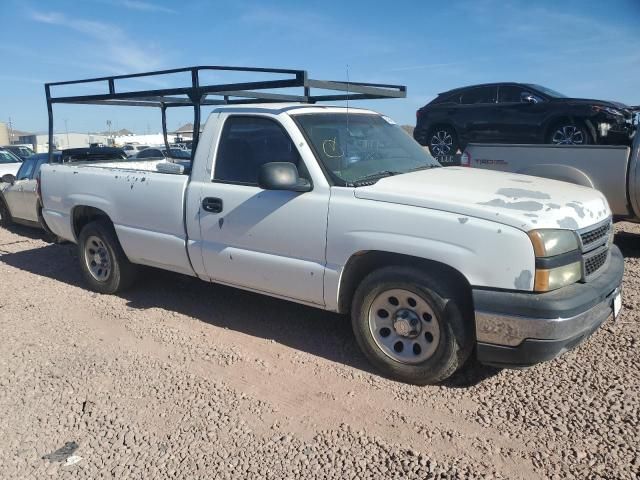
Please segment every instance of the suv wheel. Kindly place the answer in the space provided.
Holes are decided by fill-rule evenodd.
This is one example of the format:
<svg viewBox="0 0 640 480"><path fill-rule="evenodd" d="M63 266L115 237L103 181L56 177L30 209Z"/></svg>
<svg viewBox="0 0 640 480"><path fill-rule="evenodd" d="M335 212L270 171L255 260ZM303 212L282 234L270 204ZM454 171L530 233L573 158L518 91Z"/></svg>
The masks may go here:
<svg viewBox="0 0 640 480"><path fill-rule="evenodd" d="M451 127L443 126L441 127L437 127L432 130L427 137L428 141L428 147L431 154L434 157L453 155L457 153L459 146L456 133Z"/></svg>
<svg viewBox="0 0 640 480"><path fill-rule="evenodd" d="M371 363L391 378L420 385L437 383L447 378L463 365L471 351L473 343L473 328L467 312L455 286L442 278L437 279L419 270L408 267L387 267L369 274L357 289L351 310L353 330L359 345Z"/></svg>
<svg viewBox="0 0 640 480"><path fill-rule="evenodd" d="M579 123L567 122L563 122L554 126L549 134L548 143L559 145L587 145L591 143L591 138L589 133L585 126Z"/></svg>

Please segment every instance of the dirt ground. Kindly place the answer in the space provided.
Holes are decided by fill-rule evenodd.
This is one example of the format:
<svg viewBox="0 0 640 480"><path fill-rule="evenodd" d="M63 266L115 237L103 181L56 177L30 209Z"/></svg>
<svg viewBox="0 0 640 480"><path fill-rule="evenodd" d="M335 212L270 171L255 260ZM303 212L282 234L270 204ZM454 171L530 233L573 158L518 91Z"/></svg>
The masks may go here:
<svg viewBox="0 0 640 480"><path fill-rule="evenodd" d="M623 313L614 323L611 319L586 343L556 360L527 370L499 370L471 365L440 386L416 387L390 381L373 372L358 350L347 319L337 315L156 270L148 270L133 289L119 296L102 296L83 289L74 245L48 245L37 232L25 229L0 230L0 478L132 478L498 478L521 479L550 478L639 478L640 466L640 322L640 227L621 223L616 240L626 258ZM68 443L76 441L77 449L67 462L41 458Z"/></svg>

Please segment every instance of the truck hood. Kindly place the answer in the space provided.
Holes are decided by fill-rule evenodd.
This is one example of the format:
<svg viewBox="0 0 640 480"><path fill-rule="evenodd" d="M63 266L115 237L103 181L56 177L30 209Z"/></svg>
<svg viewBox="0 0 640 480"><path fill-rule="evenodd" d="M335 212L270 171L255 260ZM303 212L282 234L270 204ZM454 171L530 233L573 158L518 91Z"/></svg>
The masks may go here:
<svg viewBox="0 0 640 480"><path fill-rule="evenodd" d="M354 195L358 198L441 210L459 215L462 223L468 217L480 218L508 225L525 231L542 228L582 229L604 220L611 215L607 201L601 193L593 189L553 180L516 174L458 167L442 167L383 178L373 185L355 188Z"/></svg>

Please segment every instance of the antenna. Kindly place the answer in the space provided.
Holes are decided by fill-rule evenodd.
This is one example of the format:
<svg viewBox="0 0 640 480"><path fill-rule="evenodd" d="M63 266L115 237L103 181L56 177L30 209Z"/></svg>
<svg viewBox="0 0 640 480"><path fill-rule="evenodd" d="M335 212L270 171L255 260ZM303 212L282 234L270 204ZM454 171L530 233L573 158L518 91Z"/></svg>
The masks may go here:
<svg viewBox="0 0 640 480"><path fill-rule="evenodd" d="M346 100L346 119L347 135L349 135L349 92L350 88L349 67L349 63L346 66L346 72L347 82L346 86L347 88L346 93L347 91ZM345 151L347 158L349 154L348 149L349 143L345 138ZM343 155L343 163L347 160Z"/></svg>

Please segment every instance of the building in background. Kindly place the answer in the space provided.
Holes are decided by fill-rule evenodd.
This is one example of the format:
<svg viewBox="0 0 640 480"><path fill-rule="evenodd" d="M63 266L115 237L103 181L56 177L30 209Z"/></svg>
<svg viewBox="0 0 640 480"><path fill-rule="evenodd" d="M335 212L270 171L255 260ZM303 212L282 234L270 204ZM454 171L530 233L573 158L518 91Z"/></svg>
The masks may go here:
<svg viewBox="0 0 640 480"><path fill-rule="evenodd" d="M10 144L9 130L7 124L3 122L0 122L0 145L6 145Z"/></svg>
<svg viewBox="0 0 640 480"><path fill-rule="evenodd" d="M67 132L69 133L58 133L54 134L54 149L59 150L70 148L83 148L88 147L93 143L99 143L108 144L108 138L106 135L85 133ZM48 139L48 133L35 134L20 136L18 143L23 144L31 144L36 153L47 153L49 148Z"/></svg>

